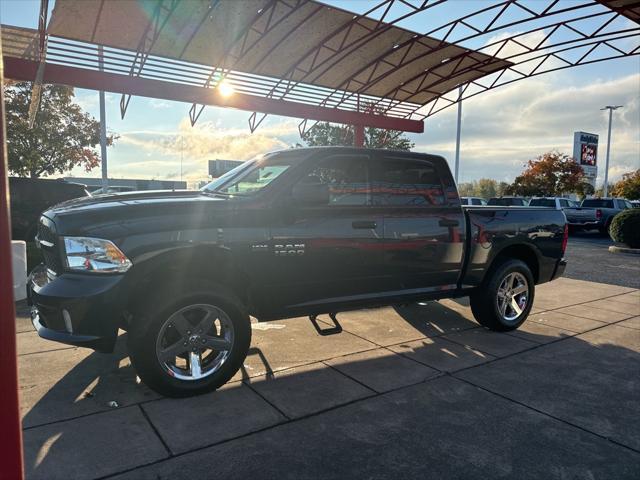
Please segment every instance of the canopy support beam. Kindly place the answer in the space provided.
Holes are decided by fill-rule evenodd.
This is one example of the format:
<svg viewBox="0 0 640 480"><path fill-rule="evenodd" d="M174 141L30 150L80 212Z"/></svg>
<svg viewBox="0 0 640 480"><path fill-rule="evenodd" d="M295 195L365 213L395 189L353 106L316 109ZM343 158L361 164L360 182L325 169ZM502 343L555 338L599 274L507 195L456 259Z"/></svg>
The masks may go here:
<svg viewBox="0 0 640 480"><path fill-rule="evenodd" d="M75 87L117 93L121 93L168 100L238 109L322 121L420 133L424 132L424 121L415 120L354 111L342 110L279 99L254 96L237 92L228 97L223 97L217 90L140 77L130 76L47 63L43 79L43 83L63 84ZM33 81L37 73L38 62L8 56L4 56L5 73L7 78L23 81Z"/></svg>

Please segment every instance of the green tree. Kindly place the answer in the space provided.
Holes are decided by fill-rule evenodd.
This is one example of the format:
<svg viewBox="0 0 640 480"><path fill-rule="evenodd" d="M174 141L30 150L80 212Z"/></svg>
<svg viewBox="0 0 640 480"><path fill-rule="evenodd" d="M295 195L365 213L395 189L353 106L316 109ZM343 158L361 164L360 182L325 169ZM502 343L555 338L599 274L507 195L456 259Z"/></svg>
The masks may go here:
<svg viewBox="0 0 640 480"><path fill-rule="evenodd" d="M499 182L496 188L496 192L497 196L502 196L506 195L507 190L509 186L509 183L504 181L500 181L502 182Z"/></svg>
<svg viewBox="0 0 640 480"><path fill-rule="evenodd" d="M354 142L354 127L350 125L337 125L326 122L319 122L302 135L302 140L309 146L353 146ZM396 150L410 150L414 147L414 143L409 140L402 132L375 128L368 126L365 130L364 147L369 148L382 148Z"/></svg>
<svg viewBox="0 0 640 480"><path fill-rule="evenodd" d="M479 197L487 199L497 196L500 196L508 184L504 182L499 183L495 180L486 178L482 178L471 182L465 182L458 185L458 188L460 196L471 197Z"/></svg>
<svg viewBox="0 0 640 480"><path fill-rule="evenodd" d="M507 188L507 193L511 195L534 196L557 196L567 193L577 192L584 182L584 172L581 166L572 158L567 155L556 151L544 153L536 159L528 161L526 170L515 179L513 183Z"/></svg>
<svg viewBox="0 0 640 480"><path fill-rule="evenodd" d="M472 182L464 182L459 184L458 185L458 191L460 196L465 197L469 197L476 196L475 194L475 190L474 183Z"/></svg>
<svg viewBox="0 0 640 480"><path fill-rule="evenodd" d="M487 199L497 196L497 183L494 179L480 178L477 183L477 192L478 192L477 196Z"/></svg>
<svg viewBox="0 0 640 480"><path fill-rule="evenodd" d="M63 173L81 165L88 171L100 165L100 157L95 148L100 142L100 123L83 111L79 105L73 102L74 93L73 88L62 85L43 85L40 106L33 129L28 126L28 115L31 93L31 82L20 82L5 86L5 97L7 144L9 170L16 175L34 178L57 173ZM114 136L109 136L107 140L108 145L113 144Z"/></svg>
<svg viewBox="0 0 640 480"><path fill-rule="evenodd" d="M625 198L629 200L636 200L640 199L640 168L634 172L630 172L623 175L621 180L616 183L610 191L613 196Z"/></svg>

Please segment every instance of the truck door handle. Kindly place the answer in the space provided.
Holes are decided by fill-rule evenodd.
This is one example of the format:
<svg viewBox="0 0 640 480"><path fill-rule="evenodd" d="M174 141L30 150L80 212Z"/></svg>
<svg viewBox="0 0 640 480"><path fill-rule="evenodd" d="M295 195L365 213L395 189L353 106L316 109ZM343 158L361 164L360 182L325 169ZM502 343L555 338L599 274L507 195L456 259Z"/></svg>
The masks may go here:
<svg viewBox="0 0 640 480"><path fill-rule="evenodd" d="M459 222L458 220L446 219L442 219L440 220L439 221L439 226L444 227L455 227L459 226Z"/></svg>
<svg viewBox="0 0 640 480"><path fill-rule="evenodd" d="M355 229L374 229L377 227L377 223L374 221L353 221L351 226Z"/></svg>

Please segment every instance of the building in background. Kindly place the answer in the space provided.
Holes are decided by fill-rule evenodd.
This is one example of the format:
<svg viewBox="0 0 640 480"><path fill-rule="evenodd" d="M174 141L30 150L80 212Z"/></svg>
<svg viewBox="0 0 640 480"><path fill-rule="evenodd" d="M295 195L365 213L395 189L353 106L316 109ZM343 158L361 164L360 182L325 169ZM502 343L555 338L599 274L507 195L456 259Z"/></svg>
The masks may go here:
<svg viewBox="0 0 640 480"><path fill-rule="evenodd" d="M214 159L216 160L209 160L208 164L209 176L213 178L217 178L223 175L234 168L244 163L244 161L236 160Z"/></svg>
<svg viewBox="0 0 640 480"><path fill-rule="evenodd" d="M133 179L108 179L109 187L128 187L125 190L137 191L142 190L178 190L187 188L187 181L161 180ZM101 178L79 177L64 177L65 181L77 183L86 185L88 190L92 191L101 187L102 183Z"/></svg>

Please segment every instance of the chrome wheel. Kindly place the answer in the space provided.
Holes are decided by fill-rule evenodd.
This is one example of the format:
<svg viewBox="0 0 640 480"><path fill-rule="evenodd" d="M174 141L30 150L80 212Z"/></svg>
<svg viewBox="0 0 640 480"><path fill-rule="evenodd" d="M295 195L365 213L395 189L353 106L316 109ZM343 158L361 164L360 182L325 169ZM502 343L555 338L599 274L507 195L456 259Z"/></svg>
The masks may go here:
<svg viewBox="0 0 640 480"><path fill-rule="evenodd" d="M172 314L162 326L156 341L156 356L164 371L169 375L178 379L190 381L202 379L218 371L230 355L234 340L234 331L232 322L225 312L216 306L205 304L195 304L184 307Z"/></svg>
<svg viewBox="0 0 640 480"><path fill-rule="evenodd" d="M518 272L511 272L504 278L500 284L497 295L497 307L500 314L505 321L512 322L518 318L527 307L529 294L529 285L524 275Z"/></svg>

